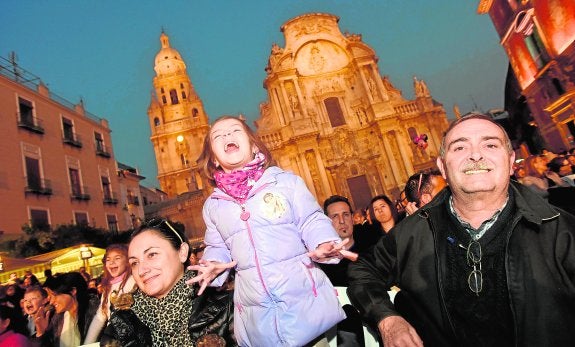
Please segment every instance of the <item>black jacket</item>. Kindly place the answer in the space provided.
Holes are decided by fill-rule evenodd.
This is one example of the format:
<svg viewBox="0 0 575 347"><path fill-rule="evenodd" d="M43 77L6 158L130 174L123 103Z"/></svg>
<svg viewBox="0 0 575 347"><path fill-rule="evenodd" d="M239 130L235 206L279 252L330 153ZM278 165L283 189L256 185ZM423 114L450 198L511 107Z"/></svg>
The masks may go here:
<svg viewBox="0 0 575 347"><path fill-rule="evenodd" d="M514 328L516 346L562 346L573 345L575 335L575 217L551 205L518 183L512 182L510 186L514 194L516 209L507 238L505 269ZM418 331L427 345L457 344L452 323L445 309L444 290L440 279L445 268L445 248L448 241L437 238L437 230L446 225L448 216L445 206L451 193L447 187L431 202L396 226L386 238L382 238L375 247L373 253L350 265L348 275L350 282L348 293L351 301L375 327L386 316L398 315L398 310L390 300L387 291L393 285L399 286L408 299L398 297L401 302L408 301L413 316L423 321L412 325L433 331Z"/></svg>

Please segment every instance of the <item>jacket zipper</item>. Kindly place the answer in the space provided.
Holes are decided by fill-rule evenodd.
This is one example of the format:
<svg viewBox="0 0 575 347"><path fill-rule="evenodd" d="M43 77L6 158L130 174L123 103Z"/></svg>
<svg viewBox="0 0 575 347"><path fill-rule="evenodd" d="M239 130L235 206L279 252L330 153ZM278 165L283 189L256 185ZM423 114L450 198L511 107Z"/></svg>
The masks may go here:
<svg viewBox="0 0 575 347"><path fill-rule="evenodd" d="M250 225L248 221L249 217L244 220L247 229L250 242L254 251L254 259L259 279L262 284L264 290L275 304L275 300L269 291L265 283L261 269L261 267L254 240L252 231ZM240 203L238 200L231 197L227 195L215 195L214 198L221 198L221 199L234 202L239 205L242 211L242 215L247 212L245 208L245 204ZM271 183L266 183L254 190L249 194L248 198L254 195L268 186Z"/></svg>

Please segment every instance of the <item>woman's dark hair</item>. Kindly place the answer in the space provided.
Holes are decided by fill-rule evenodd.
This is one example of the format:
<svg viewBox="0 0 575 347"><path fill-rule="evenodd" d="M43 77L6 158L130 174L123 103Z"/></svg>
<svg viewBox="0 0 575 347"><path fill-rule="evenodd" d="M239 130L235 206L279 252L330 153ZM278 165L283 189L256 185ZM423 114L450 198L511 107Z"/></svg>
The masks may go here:
<svg viewBox="0 0 575 347"><path fill-rule="evenodd" d="M372 223L377 228L383 232L385 232L381 224L375 217L373 206L373 202L380 200L384 200L387 205L388 205L391 212L392 218L396 225L399 221L399 215L396 207L394 203L390 199L390 198L385 195L379 195L372 198L369 205L369 212Z"/></svg>
<svg viewBox="0 0 575 347"><path fill-rule="evenodd" d="M156 232L161 237L168 241L176 251L179 251L182 244L188 244L188 249L187 260L183 265L186 269L191 263L190 258L192 250L190 245L185 235L183 228L180 223L175 223L163 218L152 218L144 223L132 233L130 241L143 232L149 230Z"/></svg>
<svg viewBox="0 0 575 347"><path fill-rule="evenodd" d="M87 331L87 327L90 323L90 321L86 319L86 313L88 310L90 305L86 281L82 275L78 272L68 272L57 276L52 280L50 282L46 287L51 290L56 294L66 294L74 297L77 302L78 310L78 327L83 340ZM73 293L75 288L75 294Z"/></svg>
<svg viewBox="0 0 575 347"><path fill-rule="evenodd" d="M9 319L10 321L9 325L7 326L6 331L11 330L15 332L23 335L28 336L25 319L22 314L19 314L16 307L12 307L5 305L0 305L0 318L3 320Z"/></svg>

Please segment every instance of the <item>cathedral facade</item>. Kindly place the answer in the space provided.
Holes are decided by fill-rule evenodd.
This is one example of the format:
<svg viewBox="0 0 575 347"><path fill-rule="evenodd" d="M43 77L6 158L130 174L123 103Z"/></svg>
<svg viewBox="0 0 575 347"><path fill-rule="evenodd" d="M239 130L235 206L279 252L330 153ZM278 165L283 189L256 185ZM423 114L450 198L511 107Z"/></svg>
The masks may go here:
<svg viewBox="0 0 575 347"><path fill-rule="evenodd" d="M362 41L361 35L341 32L338 26L339 17L329 14L316 13L301 15L286 22L281 28L285 38L285 48L273 43L266 70L264 85L269 99L260 105L260 117L256 122L257 132L271 151L279 166L303 177L320 204L333 193L350 197L356 208L365 207L373 196L383 194L396 199L410 175L417 171L433 168L438 154L442 135L449 124L443 106L433 100L425 82L414 77L415 100L403 98L401 91L394 87L388 77L379 75L376 52Z"/></svg>

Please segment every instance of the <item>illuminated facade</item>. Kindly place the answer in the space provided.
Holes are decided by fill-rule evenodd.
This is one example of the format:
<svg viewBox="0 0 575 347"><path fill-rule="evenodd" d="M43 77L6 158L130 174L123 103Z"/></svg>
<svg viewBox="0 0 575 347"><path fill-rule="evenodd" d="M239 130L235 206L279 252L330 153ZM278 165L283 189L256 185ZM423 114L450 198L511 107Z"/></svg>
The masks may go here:
<svg viewBox="0 0 575 347"><path fill-rule="evenodd" d="M0 227L3 237L21 234L23 225L30 224L38 226L87 223L91 226L111 230L124 230L129 227L122 216L124 212L119 199L119 184L108 122L87 112L81 102L75 105L51 93L38 77L20 68L15 62L0 58L0 106L2 122L0 129L0 209L2 213Z"/></svg>
<svg viewBox="0 0 575 347"><path fill-rule="evenodd" d="M208 130L208 118L204 111L202 102L195 91L186 70L186 66L178 51L170 46L168 37L163 31L160 37L161 47L155 58L155 64L154 68L156 75L153 82L155 93L152 98L148 111L151 133L151 141L154 148L158 169L158 180L162 189L171 199L183 193L191 192L202 189L203 185L196 162L201 152L204 137Z"/></svg>
<svg viewBox="0 0 575 347"><path fill-rule="evenodd" d="M444 108L433 99L424 81L414 78L415 100L404 99L400 90L396 89L387 76L379 76L376 52L362 41L361 34L341 34L338 25L338 17L328 14L317 13L301 15L286 22L281 28L285 38L285 48L273 43L266 71L264 86L268 93L268 100L260 105L260 117L256 122L258 134L270 149L279 166L296 173L303 178L320 203L332 194L340 194L350 197L356 207L365 207L374 195L384 194L396 199L410 175L419 170L434 167L442 135L448 124ZM418 146L414 142L425 134L428 140Z"/></svg>
<svg viewBox="0 0 575 347"><path fill-rule="evenodd" d="M571 0L480 0L478 8L478 14L489 14L501 40L501 44L509 58L511 67L522 95L525 99L531 114L532 119L544 141L544 146L556 152L575 146L573 139L575 133L575 2Z"/></svg>

